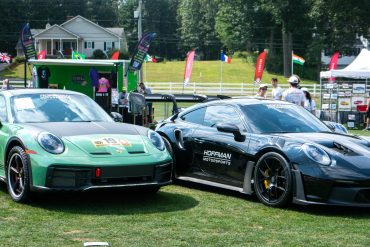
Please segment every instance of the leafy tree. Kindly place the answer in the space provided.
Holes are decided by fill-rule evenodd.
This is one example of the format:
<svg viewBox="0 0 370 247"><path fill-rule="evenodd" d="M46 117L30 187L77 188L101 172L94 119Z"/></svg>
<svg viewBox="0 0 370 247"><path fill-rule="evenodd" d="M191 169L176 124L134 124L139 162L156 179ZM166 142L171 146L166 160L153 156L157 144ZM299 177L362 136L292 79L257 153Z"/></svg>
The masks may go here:
<svg viewBox="0 0 370 247"><path fill-rule="evenodd" d="M251 1L247 0L237 0L233 1L223 0L219 0L219 9L216 16L216 23L215 28L222 42L227 48L235 51L240 50L244 50L251 47L247 45L251 43L253 36L253 27L254 23L253 18L254 9Z"/></svg>
<svg viewBox="0 0 370 247"><path fill-rule="evenodd" d="M178 20L179 26L178 30L180 38L180 47L184 53L190 49L198 49L199 53L204 55L205 59L214 58L219 57L219 52L221 45L214 28L215 24L215 15L218 10L218 6L216 2L209 0L184 0L180 2L178 9Z"/></svg>
<svg viewBox="0 0 370 247"><path fill-rule="evenodd" d="M291 73L291 54L294 46L293 40L294 34L299 38L299 33L306 29L311 30L309 19L308 19L310 11L309 2L311 0L259 0L259 6L264 10L270 13L272 17L276 24L281 26L282 39L283 57L284 72L284 76L288 77Z"/></svg>

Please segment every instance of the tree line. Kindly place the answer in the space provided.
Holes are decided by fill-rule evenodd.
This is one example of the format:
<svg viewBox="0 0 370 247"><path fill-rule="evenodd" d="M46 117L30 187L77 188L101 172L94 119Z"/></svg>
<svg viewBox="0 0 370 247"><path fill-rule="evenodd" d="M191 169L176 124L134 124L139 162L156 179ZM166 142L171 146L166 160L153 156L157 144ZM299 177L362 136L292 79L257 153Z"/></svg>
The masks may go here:
<svg viewBox="0 0 370 247"><path fill-rule="evenodd" d="M150 54L167 59L182 59L186 56L186 52L191 49L196 49L198 57L205 60L218 59L221 50L230 55L237 51L258 52L268 48L268 58L267 69L273 72L282 73L287 76L290 72L290 56L292 49L297 54L304 57L307 65L317 69L321 66L320 54L323 49L329 49L332 53L336 50L343 51L352 47L355 41L356 34L368 36L370 25L370 0L232 0L143 0L143 18L142 22L143 32L152 31L158 33L150 50ZM19 31L23 23L29 22L32 28L45 28L45 23L56 24L62 24L68 16L82 15L104 27L124 27L130 51L134 48L137 41L137 31L138 25L133 13L138 7L138 0L0 0L0 6L6 16L0 24L0 46L1 50L13 51L19 35Z"/></svg>

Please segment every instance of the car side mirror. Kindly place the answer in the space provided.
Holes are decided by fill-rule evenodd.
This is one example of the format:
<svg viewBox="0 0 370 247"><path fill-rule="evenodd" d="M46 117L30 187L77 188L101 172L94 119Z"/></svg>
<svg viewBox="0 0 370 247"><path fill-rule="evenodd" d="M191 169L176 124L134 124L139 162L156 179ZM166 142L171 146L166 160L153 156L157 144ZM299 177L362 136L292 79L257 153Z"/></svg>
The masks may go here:
<svg viewBox="0 0 370 247"><path fill-rule="evenodd" d="M335 132L335 127L333 123L329 121L323 121L326 126L332 131Z"/></svg>
<svg viewBox="0 0 370 247"><path fill-rule="evenodd" d="M123 117L120 113L116 112L111 112L110 115L115 122L123 122Z"/></svg>
<svg viewBox="0 0 370 247"><path fill-rule="evenodd" d="M234 136L235 141L242 142L246 141L245 140L245 135L242 135L239 129L235 124L227 123L220 123L216 125L217 130L221 132L230 133L232 133Z"/></svg>

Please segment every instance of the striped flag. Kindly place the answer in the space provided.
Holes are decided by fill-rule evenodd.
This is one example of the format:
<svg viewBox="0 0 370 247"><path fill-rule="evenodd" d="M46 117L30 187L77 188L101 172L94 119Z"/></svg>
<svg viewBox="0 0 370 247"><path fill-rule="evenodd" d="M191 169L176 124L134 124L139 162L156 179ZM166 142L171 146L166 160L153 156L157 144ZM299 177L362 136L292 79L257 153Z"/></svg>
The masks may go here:
<svg viewBox="0 0 370 247"><path fill-rule="evenodd" d="M292 55L292 62L300 65L304 65L305 61L305 59L297 55L293 54Z"/></svg>
<svg viewBox="0 0 370 247"><path fill-rule="evenodd" d="M231 58L223 53L222 51L221 53L220 60L224 62L231 63Z"/></svg>
<svg viewBox="0 0 370 247"><path fill-rule="evenodd" d="M154 58L148 54L147 53L144 59L144 61L149 62L157 62L156 58Z"/></svg>

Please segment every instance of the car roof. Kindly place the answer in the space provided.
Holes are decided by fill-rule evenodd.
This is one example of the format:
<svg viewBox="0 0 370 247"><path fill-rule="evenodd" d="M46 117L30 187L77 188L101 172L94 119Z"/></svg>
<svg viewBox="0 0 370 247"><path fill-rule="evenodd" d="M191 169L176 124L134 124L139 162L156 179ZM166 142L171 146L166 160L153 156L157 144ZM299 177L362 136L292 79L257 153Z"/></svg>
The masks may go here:
<svg viewBox="0 0 370 247"><path fill-rule="evenodd" d="M293 104L285 101L277 100L267 99L260 97L234 97L234 98L218 100L214 100L201 103L199 103L190 107L186 108L184 111L179 114L180 116L198 108L199 108L212 105L226 105L224 104L233 105L243 106L245 105L266 104L285 104L289 105Z"/></svg>
<svg viewBox="0 0 370 247"><path fill-rule="evenodd" d="M13 96L23 95L28 94L40 94L44 93L61 94L81 95L84 95L78 92L66 90L58 89L42 89L30 88L26 88L24 89L13 89L1 91L4 95Z"/></svg>

